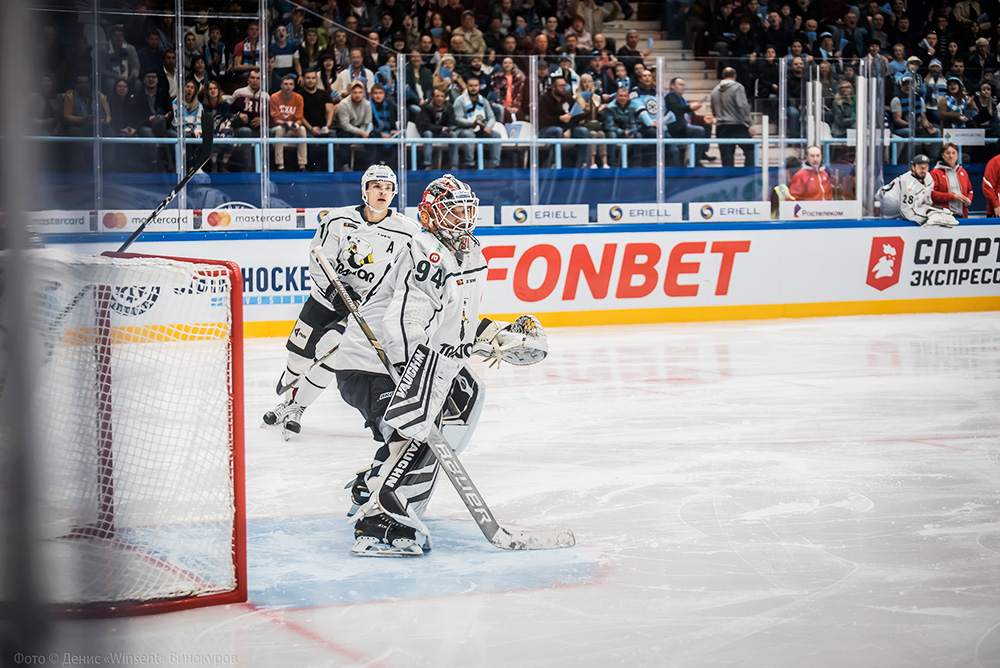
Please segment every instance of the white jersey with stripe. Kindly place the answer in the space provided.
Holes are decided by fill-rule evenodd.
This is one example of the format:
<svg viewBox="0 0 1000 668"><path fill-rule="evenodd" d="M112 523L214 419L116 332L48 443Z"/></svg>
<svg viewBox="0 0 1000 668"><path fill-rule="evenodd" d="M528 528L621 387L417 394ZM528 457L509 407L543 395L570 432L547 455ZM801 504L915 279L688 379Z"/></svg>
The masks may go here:
<svg viewBox="0 0 1000 668"><path fill-rule="evenodd" d="M364 216L365 205L341 207L331 210L322 220L316 233L310 244L310 250L320 245L343 283L349 286L362 298L383 278L393 260L405 247L408 241L422 229L417 222L390 209L387 216L378 223L369 223ZM325 296L330 284L315 258L310 252L309 259L309 269L312 282L311 296L328 309L333 310L333 306Z"/></svg>
<svg viewBox="0 0 1000 668"><path fill-rule="evenodd" d="M463 254L460 263L455 253L430 233L422 232L412 238L403 252L398 255L384 278L371 292L359 310L394 365L406 362L420 343L448 357L466 359L470 357L479 322L479 310L486 279L486 263L478 246ZM385 369L357 322L351 318L341 343L336 363L337 370L352 370L386 374Z"/></svg>

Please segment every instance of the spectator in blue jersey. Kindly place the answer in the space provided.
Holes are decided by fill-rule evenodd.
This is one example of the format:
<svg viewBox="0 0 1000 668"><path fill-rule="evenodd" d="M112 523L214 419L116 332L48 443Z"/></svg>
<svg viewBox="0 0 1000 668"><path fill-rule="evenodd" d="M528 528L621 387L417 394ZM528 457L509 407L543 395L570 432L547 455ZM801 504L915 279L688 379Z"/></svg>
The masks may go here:
<svg viewBox="0 0 1000 668"><path fill-rule="evenodd" d="M656 138L657 111L661 101L656 91L653 73L649 70L643 70L639 78L639 83L630 91L631 102L639 116L638 136L646 138ZM637 146L635 166L654 166L655 158L655 146L651 144ZM680 150L676 144L666 144L664 148L665 154L665 165L670 166L680 166ZM664 136L671 136L666 128L677 121L673 113L666 111L663 115L664 131Z"/></svg>
<svg viewBox="0 0 1000 668"><path fill-rule="evenodd" d="M488 100L480 94L481 86L479 78L475 74L469 73L466 80L466 89L454 102L455 123L457 127L456 136L471 139L463 145L464 167L476 168L475 150L477 143L475 139L487 138L498 139L502 136L494 127L496 123L493 107ZM500 163L501 144L495 143L484 146L487 168L498 168Z"/></svg>
<svg viewBox="0 0 1000 668"><path fill-rule="evenodd" d="M931 124L924 112L923 99L913 94L911 108L911 89L913 85L913 78L905 75L900 81L900 94L890 101L891 128L892 134L901 137L917 137L936 136L938 131L936 127ZM908 153L905 148L899 153L904 156ZM915 149L921 153L925 151L919 146Z"/></svg>

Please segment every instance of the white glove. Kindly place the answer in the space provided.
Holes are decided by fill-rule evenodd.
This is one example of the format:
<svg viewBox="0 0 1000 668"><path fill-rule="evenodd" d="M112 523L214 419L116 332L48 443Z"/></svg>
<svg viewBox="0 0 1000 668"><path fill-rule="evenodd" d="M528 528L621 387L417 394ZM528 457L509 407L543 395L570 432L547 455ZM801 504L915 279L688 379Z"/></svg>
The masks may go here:
<svg viewBox="0 0 1000 668"><path fill-rule="evenodd" d="M522 315L512 323L483 319L473 347L473 352L489 360L491 367L502 361L519 366L534 364L545 358L548 351L547 338L538 319L532 315Z"/></svg>

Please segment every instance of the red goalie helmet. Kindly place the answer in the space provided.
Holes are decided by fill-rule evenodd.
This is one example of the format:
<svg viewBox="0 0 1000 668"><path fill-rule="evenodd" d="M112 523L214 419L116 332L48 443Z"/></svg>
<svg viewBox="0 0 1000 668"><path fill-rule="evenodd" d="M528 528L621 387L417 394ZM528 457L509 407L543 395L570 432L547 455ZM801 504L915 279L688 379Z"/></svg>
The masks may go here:
<svg viewBox="0 0 1000 668"><path fill-rule="evenodd" d="M475 227L476 213L478 206L478 199L469 186L449 173L428 184L418 208L418 217L423 228L436 236L445 244L457 252L467 251L476 240L472 233Z"/></svg>

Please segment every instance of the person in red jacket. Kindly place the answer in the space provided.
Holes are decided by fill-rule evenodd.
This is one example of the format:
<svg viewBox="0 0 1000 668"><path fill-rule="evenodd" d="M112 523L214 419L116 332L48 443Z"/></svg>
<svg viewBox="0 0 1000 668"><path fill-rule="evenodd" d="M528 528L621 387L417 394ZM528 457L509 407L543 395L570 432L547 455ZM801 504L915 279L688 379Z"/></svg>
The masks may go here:
<svg viewBox="0 0 1000 668"><path fill-rule="evenodd" d="M930 173L934 182L933 189L931 193L932 203L937 206L948 209L956 217L968 217L968 205L972 202L973 193L971 182L967 173L962 166L958 164L959 152L956 144L949 142L943 145L941 160Z"/></svg>
<svg viewBox="0 0 1000 668"><path fill-rule="evenodd" d="M814 201L823 200L833 200L833 195L830 177L822 163L822 150L816 145L808 147L806 157L806 163L791 179L789 185L789 200L810 200Z"/></svg>
<svg viewBox="0 0 1000 668"><path fill-rule="evenodd" d="M1000 154L988 161L985 169L982 186L982 192L987 201L987 217L996 217L1000 211L1000 173Z"/></svg>

